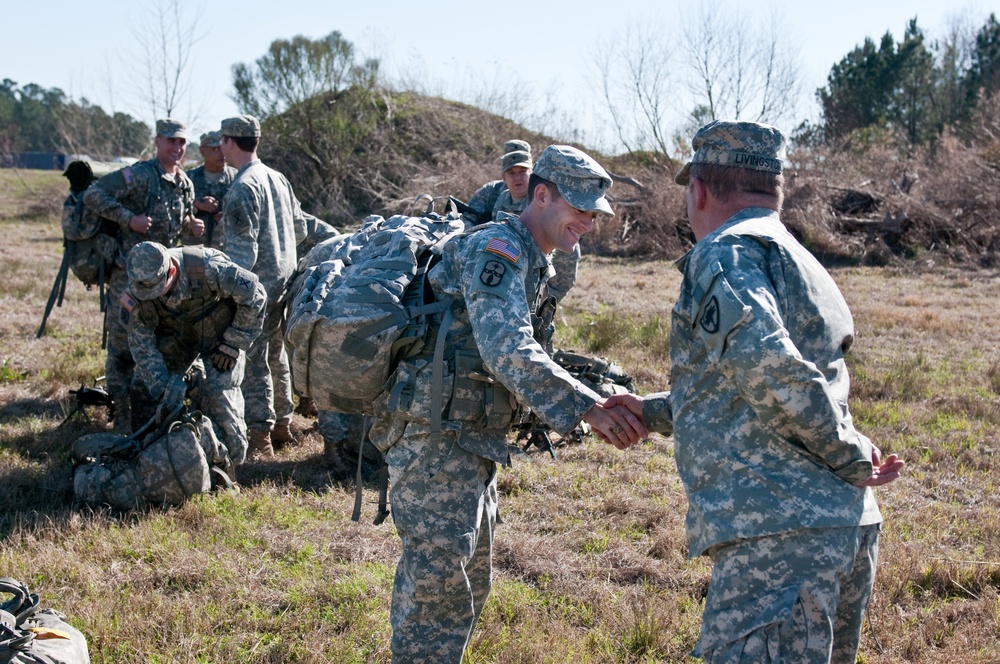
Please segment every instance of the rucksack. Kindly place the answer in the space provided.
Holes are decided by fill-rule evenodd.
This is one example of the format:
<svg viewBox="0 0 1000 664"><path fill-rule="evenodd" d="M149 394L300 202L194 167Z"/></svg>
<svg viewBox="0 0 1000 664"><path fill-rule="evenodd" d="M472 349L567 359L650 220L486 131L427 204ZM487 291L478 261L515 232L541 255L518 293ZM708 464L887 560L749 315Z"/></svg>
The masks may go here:
<svg viewBox="0 0 1000 664"><path fill-rule="evenodd" d="M316 246L306 258L305 270L297 282L288 309L286 339L289 349L293 386L300 395L312 398L318 408L350 413L372 414L372 406L400 360L424 352L432 315L447 311L448 303L434 301L424 277L447 240L465 230L465 223L455 215L442 216L431 214L423 217L393 216L386 220L377 216L368 217L360 230L350 236L337 236Z"/></svg>
<svg viewBox="0 0 1000 664"><path fill-rule="evenodd" d="M65 615L52 609L39 609L39 595L30 592L23 583L9 577L0 579L0 595L9 595L10 599L0 602L0 664L89 664L90 660L86 638L79 630L67 623Z"/></svg>
<svg viewBox="0 0 1000 664"><path fill-rule="evenodd" d="M80 503L94 506L105 505L125 510L147 505L158 506L179 505L195 494L209 491L214 484L232 486L225 464L229 462L224 446L215 435L211 421L197 410L188 414L182 405L153 426L144 427L130 437L109 433L96 433L83 436L74 442L71 453L74 497Z"/></svg>
<svg viewBox="0 0 1000 664"><path fill-rule="evenodd" d="M44 333L46 323L53 307L62 305L67 279L70 272L90 290L95 284L99 290L99 304L101 313L106 310L106 287L113 269L118 248L119 229L115 222L96 215L83 202L84 192L98 177L119 169L119 164L106 165L77 160L70 163L63 174L70 181L70 193L64 201L62 210L63 258L49 297L40 327L35 337L41 337ZM159 192L159 178L153 178L153 184L147 198L145 213ZM102 348L105 341L102 334Z"/></svg>

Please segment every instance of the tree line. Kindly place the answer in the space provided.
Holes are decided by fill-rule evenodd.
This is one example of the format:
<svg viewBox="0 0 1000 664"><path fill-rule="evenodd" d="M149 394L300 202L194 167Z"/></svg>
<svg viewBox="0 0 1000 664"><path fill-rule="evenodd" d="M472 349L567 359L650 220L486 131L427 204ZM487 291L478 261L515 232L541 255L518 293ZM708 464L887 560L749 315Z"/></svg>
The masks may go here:
<svg viewBox="0 0 1000 664"><path fill-rule="evenodd" d="M151 127L125 113L117 112L109 114L102 108L83 99L77 101L70 98L59 88L47 89L33 83L21 86L8 78L0 82L0 153L36 152L51 153L86 154L98 159L108 159L123 155L138 155L150 145Z"/></svg>

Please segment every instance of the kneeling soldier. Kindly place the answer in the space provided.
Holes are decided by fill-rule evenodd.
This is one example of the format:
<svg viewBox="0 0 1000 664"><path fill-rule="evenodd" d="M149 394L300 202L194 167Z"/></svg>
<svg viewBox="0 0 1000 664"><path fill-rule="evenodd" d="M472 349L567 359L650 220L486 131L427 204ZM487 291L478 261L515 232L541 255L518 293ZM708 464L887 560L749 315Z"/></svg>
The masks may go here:
<svg viewBox="0 0 1000 664"><path fill-rule="evenodd" d="M200 247L181 247L168 249L154 242L142 242L130 251L127 267L129 287L122 299L123 310L129 313L128 330L129 346L136 364L136 375L133 385L133 422L142 425L142 417L149 418L159 403L178 404L185 396L184 374L199 358L204 361L205 381L199 390L200 410L213 421L233 463L240 464L246 458L247 440L243 398L240 388L244 373L246 351L262 330L267 296L256 275L234 264L221 251Z"/></svg>

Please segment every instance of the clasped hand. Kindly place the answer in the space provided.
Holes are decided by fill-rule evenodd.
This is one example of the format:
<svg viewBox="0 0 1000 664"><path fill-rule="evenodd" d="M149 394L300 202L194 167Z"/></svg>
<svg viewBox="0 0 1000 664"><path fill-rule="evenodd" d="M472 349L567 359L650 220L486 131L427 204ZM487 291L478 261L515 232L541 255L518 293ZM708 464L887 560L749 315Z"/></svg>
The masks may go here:
<svg viewBox="0 0 1000 664"><path fill-rule="evenodd" d="M641 420L641 406L639 411L640 417L636 416L634 412L613 398L596 403L582 418L591 426L601 439L619 449L625 449L637 443L649 435Z"/></svg>

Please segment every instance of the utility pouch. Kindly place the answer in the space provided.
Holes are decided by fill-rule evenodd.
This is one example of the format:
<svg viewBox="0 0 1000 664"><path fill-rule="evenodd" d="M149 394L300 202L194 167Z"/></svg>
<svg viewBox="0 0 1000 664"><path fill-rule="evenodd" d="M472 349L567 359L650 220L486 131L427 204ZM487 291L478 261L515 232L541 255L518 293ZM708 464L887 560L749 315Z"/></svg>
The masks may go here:
<svg viewBox="0 0 1000 664"><path fill-rule="evenodd" d="M485 370L481 359L477 352L458 350L454 358L454 379L450 405L446 419L456 421L480 422L484 414L484 387L494 380Z"/></svg>

